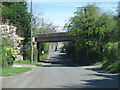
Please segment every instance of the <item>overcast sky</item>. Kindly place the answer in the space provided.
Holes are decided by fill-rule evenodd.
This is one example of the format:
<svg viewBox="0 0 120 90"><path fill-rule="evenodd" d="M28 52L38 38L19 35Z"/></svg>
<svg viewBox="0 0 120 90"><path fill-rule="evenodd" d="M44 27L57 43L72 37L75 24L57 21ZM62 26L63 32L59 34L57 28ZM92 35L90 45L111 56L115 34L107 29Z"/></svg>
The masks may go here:
<svg viewBox="0 0 120 90"><path fill-rule="evenodd" d="M41 17L46 18L47 21L52 22L53 22L54 25L61 26L61 27L65 25L64 24L70 19L70 17L74 15L73 13L77 10L77 7L81 7L85 5L94 3L98 5L100 8L101 6L101 10L105 12L111 12L116 13L116 10L118 6L118 1L120 0L33 0L33 11L36 13L34 13L37 17Z"/></svg>

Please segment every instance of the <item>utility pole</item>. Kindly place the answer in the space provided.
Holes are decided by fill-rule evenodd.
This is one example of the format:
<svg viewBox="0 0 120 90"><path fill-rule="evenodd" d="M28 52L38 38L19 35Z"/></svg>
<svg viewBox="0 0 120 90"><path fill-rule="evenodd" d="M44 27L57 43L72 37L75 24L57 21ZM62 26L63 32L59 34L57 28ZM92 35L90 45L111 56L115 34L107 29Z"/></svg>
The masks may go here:
<svg viewBox="0 0 120 90"><path fill-rule="evenodd" d="M30 4L31 10L30 8L31 18L31 61L29 62L33 63L33 21L32 8L32 0L31 1L31 6Z"/></svg>

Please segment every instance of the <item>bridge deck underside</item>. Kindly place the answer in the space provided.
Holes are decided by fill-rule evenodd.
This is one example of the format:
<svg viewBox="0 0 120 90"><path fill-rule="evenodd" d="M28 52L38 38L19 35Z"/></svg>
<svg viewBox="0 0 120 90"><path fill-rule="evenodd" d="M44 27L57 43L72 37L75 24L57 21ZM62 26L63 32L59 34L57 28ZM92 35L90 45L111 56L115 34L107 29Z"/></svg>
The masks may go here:
<svg viewBox="0 0 120 90"><path fill-rule="evenodd" d="M37 41L35 42L60 42L67 41L71 41L71 38L65 33L53 33L55 34L51 33L53 34L41 34L37 36L36 36L35 40Z"/></svg>

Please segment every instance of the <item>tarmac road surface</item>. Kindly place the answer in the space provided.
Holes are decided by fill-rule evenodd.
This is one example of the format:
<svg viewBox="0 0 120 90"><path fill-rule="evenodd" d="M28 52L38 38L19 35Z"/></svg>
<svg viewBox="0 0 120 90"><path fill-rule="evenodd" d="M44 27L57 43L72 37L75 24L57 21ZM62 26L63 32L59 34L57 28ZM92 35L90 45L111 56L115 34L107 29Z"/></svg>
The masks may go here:
<svg viewBox="0 0 120 90"><path fill-rule="evenodd" d="M4 76L2 79L2 87L5 88L118 88L118 76L114 74L112 74L96 71L96 68L99 68L95 66L77 66L67 65L64 63L66 59L64 53L55 52L51 52L50 58L47 61L46 59L46 64L42 66L36 67L31 67L33 68L32 71L25 73L13 76Z"/></svg>

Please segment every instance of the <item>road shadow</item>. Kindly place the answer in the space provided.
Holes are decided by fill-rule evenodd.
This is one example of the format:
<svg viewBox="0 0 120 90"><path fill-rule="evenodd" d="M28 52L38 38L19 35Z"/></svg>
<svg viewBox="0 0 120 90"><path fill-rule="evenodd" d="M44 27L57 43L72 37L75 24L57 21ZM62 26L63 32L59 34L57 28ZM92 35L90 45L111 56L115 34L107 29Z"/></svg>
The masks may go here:
<svg viewBox="0 0 120 90"><path fill-rule="evenodd" d="M66 54L67 53L60 53L56 55L49 58L49 59L44 60L40 61L46 63L46 65L42 65L42 67L74 67L78 66L75 64L70 60L68 58ZM47 65L48 62L49 65ZM56 53L58 53L57 51Z"/></svg>
<svg viewBox="0 0 120 90"><path fill-rule="evenodd" d="M91 70L97 72L96 74L93 74L94 76L107 78L108 79L96 80L83 80L88 83L85 85L89 85L95 87L95 88L99 86L104 87L106 87L106 85L109 85L108 89L110 86L110 89L112 85L113 87L113 81L114 83L114 87L112 88L117 88L115 87L119 88L119 90L120 90L120 79L120 75L114 74L107 72L103 71L102 72L100 68L86 68L86 70ZM102 83L105 83L103 86Z"/></svg>
<svg viewBox="0 0 120 90"><path fill-rule="evenodd" d="M84 85L79 84L75 85L77 84L72 84L68 86L60 86L63 88L99 88L97 89L101 88L105 89L106 88L113 88L113 90L120 89L120 82L119 84L120 77L118 76L119 77L115 76L103 75L98 74L94 74L94 75L100 77L98 76L103 77L107 78L105 79L99 79L85 80L80 80L80 82L84 82Z"/></svg>
<svg viewBox="0 0 120 90"><path fill-rule="evenodd" d="M119 82L118 84L118 78L119 77L115 76L104 75L96 74L97 75L93 74L98 77L104 77L108 79L97 79L93 80L95 79L91 80L82 80L87 83L84 85L88 87L99 88L118 88L119 84L118 86ZM114 83L113 84L113 82L114 82Z"/></svg>
<svg viewBox="0 0 120 90"><path fill-rule="evenodd" d="M103 79L101 80L82 80L86 83L85 84L81 86L80 84L74 85L76 84L72 84L68 86L62 86L60 87L67 88L118 88L118 84L113 80L115 79ZM114 81L114 85L113 83ZM119 88L120 88L120 87L119 86Z"/></svg>
<svg viewBox="0 0 120 90"><path fill-rule="evenodd" d="M94 71L98 73L96 73L88 74L88 76L94 77L98 77L96 78L85 80L79 80L81 84L81 81L83 83L84 81L84 85L79 84L75 85L77 84L72 84L68 86L62 86L60 87L67 88L99 88L97 89L102 88L104 89L105 87L106 89L109 88L113 88L113 90L120 90L120 75L115 74L111 74L106 72L99 71L101 70L98 68L85 68L85 70Z"/></svg>

